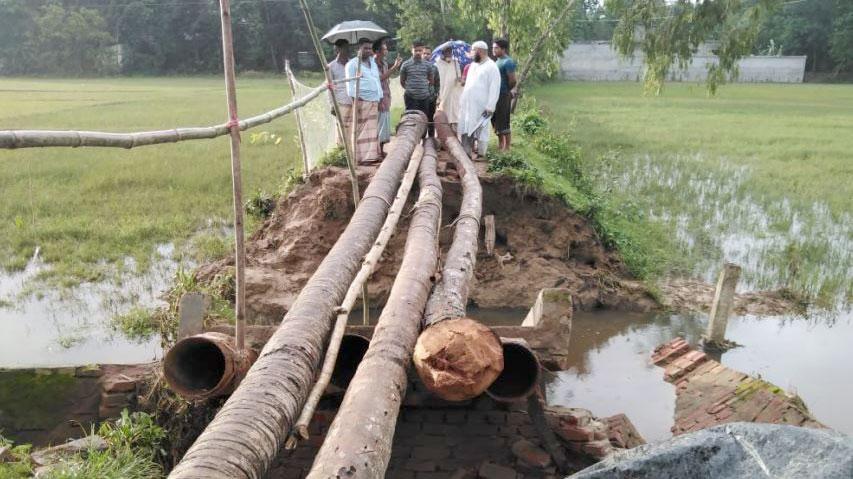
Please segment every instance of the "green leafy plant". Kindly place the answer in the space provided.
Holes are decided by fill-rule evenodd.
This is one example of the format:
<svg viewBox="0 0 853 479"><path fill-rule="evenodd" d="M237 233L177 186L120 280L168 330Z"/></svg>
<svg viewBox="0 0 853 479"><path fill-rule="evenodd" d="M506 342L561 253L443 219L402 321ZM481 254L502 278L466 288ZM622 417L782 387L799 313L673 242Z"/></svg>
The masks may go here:
<svg viewBox="0 0 853 479"><path fill-rule="evenodd" d="M277 197L262 190L257 189L253 195L246 201L246 209L247 213L257 219L262 220L268 218L275 209Z"/></svg>
<svg viewBox="0 0 853 479"><path fill-rule="evenodd" d="M330 150L319 160L318 165L320 167L334 166L339 167L347 167L347 162L346 149L342 146L337 146Z"/></svg>
<svg viewBox="0 0 853 479"><path fill-rule="evenodd" d="M153 312L145 308L136 306L125 313L114 317L111 322L112 328L124 334L127 338L140 341L146 340L157 332L157 324Z"/></svg>

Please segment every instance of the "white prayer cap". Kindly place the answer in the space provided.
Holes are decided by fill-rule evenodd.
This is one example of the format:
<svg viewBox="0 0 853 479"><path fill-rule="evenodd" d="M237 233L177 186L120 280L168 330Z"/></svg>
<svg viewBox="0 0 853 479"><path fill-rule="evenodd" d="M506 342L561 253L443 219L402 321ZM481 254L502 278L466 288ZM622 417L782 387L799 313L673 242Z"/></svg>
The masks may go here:
<svg viewBox="0 0 853 479"><path fill-rule="evenodd" d="M487 50L489 49L487 44L483 41L477 41L472 44L472 50L477 49Z"/></svg>

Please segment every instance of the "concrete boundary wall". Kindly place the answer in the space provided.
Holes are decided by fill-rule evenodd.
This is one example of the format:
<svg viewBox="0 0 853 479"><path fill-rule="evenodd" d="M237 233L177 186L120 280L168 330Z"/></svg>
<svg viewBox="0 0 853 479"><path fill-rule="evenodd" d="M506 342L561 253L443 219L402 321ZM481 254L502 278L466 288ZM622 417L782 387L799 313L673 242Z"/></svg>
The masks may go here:
<svg viewBox="0 0 853 479"><path fill-rule="evenodd" d="M632 59L623 59L611 47L610 42L583 42L571 44L560 59L560 75L562 79L588 81L640 81L643 76L643 55L638 51ZM750 56L739 60L740 74L736 82L802 83L804 79L806 56ZM718 58L701 48L686 71L674 67L668 78L672 81L704 81L707 76L707 64L718 62Z"/></svg>

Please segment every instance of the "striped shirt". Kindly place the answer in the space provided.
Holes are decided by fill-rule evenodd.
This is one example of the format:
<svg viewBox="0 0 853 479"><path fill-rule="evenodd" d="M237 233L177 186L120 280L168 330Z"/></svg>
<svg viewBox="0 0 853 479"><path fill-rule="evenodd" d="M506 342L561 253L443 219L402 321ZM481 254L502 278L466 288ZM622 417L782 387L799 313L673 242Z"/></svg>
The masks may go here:
<svg viewBox="0 0 853 479"><path fill-rule="evenodd" d="M401 80L405 85L405 95L410 98L417 100L429 99L431 96L430 80L433 75L433 67L430 63L420 60L409 59L402 64L400 76Z"/></svg>

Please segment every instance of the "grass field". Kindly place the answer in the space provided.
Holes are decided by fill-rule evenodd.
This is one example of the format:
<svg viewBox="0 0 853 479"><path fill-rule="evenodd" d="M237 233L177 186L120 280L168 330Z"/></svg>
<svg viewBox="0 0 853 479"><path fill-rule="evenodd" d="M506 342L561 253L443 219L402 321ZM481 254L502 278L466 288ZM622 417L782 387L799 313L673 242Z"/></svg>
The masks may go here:
<svg viewBox="0 0 853 479"><path fill-rule="evenodd" d="M754 287L790 286L830 301L851 294L853 230L853 85L810 85L733 84L723 87L716 97L707 97L703 85L668 84L662 97L643 97L640 83L549 83L531 92L554 125L570 135L582 147L586 168L595 175L598 186L618 204L637 205L670 227L684 251L697 266L696 273L712 278L723 258L744 264L747 283Z"/></svg>
<svg viewBox="0 0 853 479"><path fill-rule="evenodd" d="M123 264L128 255L144 266L157 244L194 238L203 249L221 249L224 245L198 232L210 226L230 222L231 214L230 158L227 138L150 146L132 150L54 148L0 151L0 263L4 269L22 269L38 247L42 258L53 265L51 277L67 284L88 279L98 279ZM0 129L82 129L116 131L133 131L219 124L226 118L222 79L212 78L99 79L90 80L0 79ZM301 164L293 119L286 117L252 131L267 131L283 136L283 142L251 143L245 132L243 146L244 195L248 197L259 188L273 193L279 188L289 168ZM240 116L251 116L287 102L291 98L285 77L260 79L238 79Z"/></svg>
<svg viewBox="0 0 853 479"><path fill-rule="evenodd" d="M786 286L829 301L851 296L853 174L853 85L728 85L710 99L701 85L669 84L662 97L643 97L640 83L571 83L544 84L530 93L551 120L551 130L564 132L581 147L583 167L616 213L626 212L612 222L614 233L626 232L631 254L647 271L664 271L691 265L692 272L711 280L722 259L733 260L745 266L745 285L757 288ZM172 242L214 255L224 253L230 245L205 231L230 222L230 168L227 138L127 149L62 149L0 150L0 264L7 270L21 269L37 250L52 266L50 278L64 284L101 277L125 266L128 255L144 266L158 244ZM221 79L210 77L76 80L0 79L0 129L42 128L129 131L215 124L224 119L224 97ZM288 171L300 163L293 118L285 118L260 129L283 136L284 142L251 142L244 133L243 163L246 197L257 190L278 191ZM240 78L238 83L241 117L259 113L289 100L285 78ZM545 176L546 186L564 187L553 171ZM657 248L648 259L640 255Z"/></svg>

